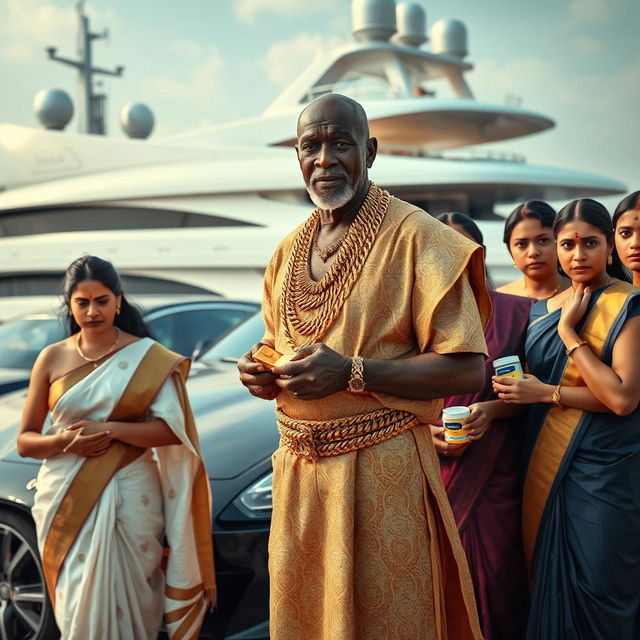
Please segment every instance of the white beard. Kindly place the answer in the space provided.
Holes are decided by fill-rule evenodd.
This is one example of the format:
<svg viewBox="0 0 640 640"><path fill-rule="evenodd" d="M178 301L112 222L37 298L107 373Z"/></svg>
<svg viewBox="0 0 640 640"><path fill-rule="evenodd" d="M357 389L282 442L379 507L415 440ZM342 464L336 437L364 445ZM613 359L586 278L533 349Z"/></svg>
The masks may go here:
<svg viewBox="0 0 640 640"><path fill-rule="evenodd" d="M313 190L313 187L308 187L307 190L312 201L317 207L323 210L327 210L332 211L343 207L351 201L355 194L353 189L350 185L345 184L342 189L329 196L321 196Z"/></svg>

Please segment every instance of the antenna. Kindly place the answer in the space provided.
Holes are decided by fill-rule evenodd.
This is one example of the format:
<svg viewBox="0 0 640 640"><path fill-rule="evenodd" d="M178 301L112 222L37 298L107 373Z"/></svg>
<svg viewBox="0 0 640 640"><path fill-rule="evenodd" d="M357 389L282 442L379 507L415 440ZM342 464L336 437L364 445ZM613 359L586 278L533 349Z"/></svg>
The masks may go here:
<svg viewBox="0 0 640 640"><path fill-rule="evenodd" d="M57 47L46 47L49 59L76 68L78 72L78 101L79 131L83 133L98 134L104 135L106 129L105 125L106 97L103 93L94 94L93 85L93 74L121 77L124 71L124 66L117 66L115 71L93 66L92 59L92 41L108 38L109 33L106 29L101 33L90 32L88 16L84 13L84 0L79 0L76 6L78 13L78 53L79 59L75 60L57 55Z"/></svg>

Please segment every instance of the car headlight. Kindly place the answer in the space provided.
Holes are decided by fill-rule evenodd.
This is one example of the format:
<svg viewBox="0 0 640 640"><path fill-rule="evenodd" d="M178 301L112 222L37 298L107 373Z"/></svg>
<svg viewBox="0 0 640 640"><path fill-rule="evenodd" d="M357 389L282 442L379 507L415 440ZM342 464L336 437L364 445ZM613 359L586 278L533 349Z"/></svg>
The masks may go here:
<svg viewBox="0 0 640 640"><path fill-rule="evenodd" d="M247 522L264 523L270 521L272 513L272 484L273 474L270 472L265 475L242 491L221 513L217 519L220 524L228 526L234 524L249 523Z"/></svg>
<svg viewBox="0 0 640 640"><path fill-rule="evenodd" d="M241 509L245 509L254 514L271 514L273 504L272 501L272 489L273 473L271 472L244 490L234 501L235 506Z"/></svg>

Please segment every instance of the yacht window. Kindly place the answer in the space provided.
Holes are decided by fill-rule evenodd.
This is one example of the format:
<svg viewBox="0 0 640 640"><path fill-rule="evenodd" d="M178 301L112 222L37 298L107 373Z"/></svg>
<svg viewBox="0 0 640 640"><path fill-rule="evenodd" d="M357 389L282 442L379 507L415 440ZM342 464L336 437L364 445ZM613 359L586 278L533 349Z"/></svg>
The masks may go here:
<svg viewBox="0 0 640 640"><path fill-rule="evenodd" d="M24 274L0 276L0 297L13 296L56 295L61 292L64 273L33 274ZM211 290L180 282L151 277L121 274L123 289L130 294L212 294Z"/></svg>
<svg viewBox="0 0 640 640"><path fill-rule="evenodd" d="M23 209L0 212L0 236L16 236L71 231L91 231L168 228L260 226L245 221L221 216L174 210L138 207L90 206Z"/></svg>

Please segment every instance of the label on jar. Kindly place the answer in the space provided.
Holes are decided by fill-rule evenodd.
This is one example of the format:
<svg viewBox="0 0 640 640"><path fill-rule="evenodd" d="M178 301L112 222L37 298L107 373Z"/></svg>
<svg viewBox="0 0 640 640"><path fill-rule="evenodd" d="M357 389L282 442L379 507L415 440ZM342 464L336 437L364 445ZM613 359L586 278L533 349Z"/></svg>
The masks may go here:
<svg viewBox="0 0 640 640"><path fill-rule="evenodd" d="M516 364L508 365L496 368L495 372L497 377L523 378L523 374L522 369L520 363Z"/></svg>

